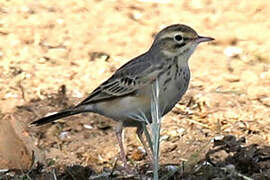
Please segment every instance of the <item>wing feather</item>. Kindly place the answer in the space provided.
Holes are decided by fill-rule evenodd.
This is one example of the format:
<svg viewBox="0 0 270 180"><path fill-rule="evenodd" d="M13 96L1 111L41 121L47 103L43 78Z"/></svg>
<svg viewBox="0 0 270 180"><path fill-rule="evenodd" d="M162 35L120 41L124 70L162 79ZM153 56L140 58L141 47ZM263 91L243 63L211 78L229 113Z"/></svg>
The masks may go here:
<svg viewBox="0 0 270 180"><path fill-rule="evenodd" d="M123 96L128 95L136 91L139 87L138 85L131 85L127 84L123 77L115 78L113 78L113 77L106 81L102 84L96 89L83 101L78 105L82 105L95 102L113 98ZM109 82L112 81L114 82ZM136 84L138 83L133 83Z"/></svg>
<svg viewBox="0 0 270 180"><path fill-rule="evenodd" d="M152 57L148 57L146 53L130 61L117 70L113 76L112 76L98 87L83 101L79 105L84 105L119 97L129 95L136 92L139 89L149 84L149 81L153 80L157 77L161 70L160 68L157 68L148 60Z"/></svg>
<svg viewBox="0 0 270 180"><path fill-rule="evenodd" d="M149 58L146 53L130 61L117 70L114 75L111 76L108 80L103 83L98 87L84 100L78 105L77 106L96 102L114 98L131 94L135 92L140 88L145 85L145 81L143 76L147 70L148 71L151 67L151 63L149 62Z"/></svg>

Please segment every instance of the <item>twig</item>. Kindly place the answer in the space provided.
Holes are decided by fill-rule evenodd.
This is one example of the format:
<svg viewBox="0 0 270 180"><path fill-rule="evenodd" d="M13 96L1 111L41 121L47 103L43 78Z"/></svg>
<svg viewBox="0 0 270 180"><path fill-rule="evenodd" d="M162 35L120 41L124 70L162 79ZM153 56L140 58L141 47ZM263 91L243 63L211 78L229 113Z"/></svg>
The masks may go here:
<svg viewBox="0 0 270 180"><path fill-rule="evenodd" d="M160 131L161 125L160 120L161 118L159 110L159 89L158 78L153 85L152 91L153 90L152 94L151 105L151 109L152 123L151 127L152 131L153 147L153 160L154 170L153 172L154 176L154 180L158 180L159 179L158 175L159 165L159 155L160 137Z"/></svg>

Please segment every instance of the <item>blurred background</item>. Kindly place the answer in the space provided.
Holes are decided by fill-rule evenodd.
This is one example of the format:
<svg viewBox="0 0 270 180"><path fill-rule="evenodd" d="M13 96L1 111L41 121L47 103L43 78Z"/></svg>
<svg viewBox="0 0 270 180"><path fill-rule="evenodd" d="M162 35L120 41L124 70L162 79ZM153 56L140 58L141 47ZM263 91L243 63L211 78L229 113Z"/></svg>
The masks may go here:
<svg viewBox="0 0 270 180"><path fill-rule="evenodd" d="M35 150L36 157L47 165L52 162L52 166L60 168L74 164L89 166L99 173L105 167L112 168L118 152L113 129L115 122L95 114L87 114L66 118L70 120L36 129L25 127L27 123L50 113L75 104L81 100L114 72L118 68L132 58L148 50L156 33L168 25L179 23L189 25L201 35L216 38L214 42L200 45L189 61L192 74L191 84L187 93L172 111L162 121L161 163L178 164L182 162L191 162L195 164L202 159L212 146L211 139L219 135L232 135L237 138L245 137L247 144L269 145L270 141L270 53L270 6L267 0L246 1L182 0L86 0L39 1L3 0L0 4L0 107L1 112L0 145L1 168L20 168L28 169L32 160L31 151ZM148 162L134 133L127 133L126 144L130 161L139 166ZM13 151L15 147L21 147L22 156Z"/></svg>

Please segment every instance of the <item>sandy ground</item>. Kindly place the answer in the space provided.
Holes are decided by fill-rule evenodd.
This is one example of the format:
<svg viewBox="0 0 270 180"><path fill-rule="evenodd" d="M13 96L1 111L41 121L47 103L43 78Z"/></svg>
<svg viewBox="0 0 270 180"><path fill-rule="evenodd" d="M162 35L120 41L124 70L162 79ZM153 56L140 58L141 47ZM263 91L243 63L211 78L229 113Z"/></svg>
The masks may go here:
<svg viewBox="0 0 270 180"><path fill-rule="evenodd" d="M178 171L171 177L198 178L194 167L202 162L210 161L213 167L226 167L232 164L235 169L234 173L260 179L262 177L270 178L269 166L270 120L270 40L270 6L267 0L255 1L216 1L212 0L154 1L95 0L91 1L73 0L57 1L12 0L0 2L0 105L2 121L10 121L9 131L4 128L0 132L4 135L14 128L18 138L14 146L3 138L0 143L11 145L0 149L0 157L10 157L11 149L16 147L18 143L37 152L35 156L44 166L35 168L32 172L42 176L44 171L50 174L55 168L60 179L69 179L67 167L76 165L80 167L74 172L88 178L91 173L101 173L113 167L118 153L118 148L114 134L114 122L96 114L84 114L68 118L57 123L38 128L27 128L26 124L45 115L76 104L107 78L118 68L130 59L146 51L152 43L154 34L166 26L177 23L187 24L196 30L199 34L214 37L215 41L211 43L200 45L190 60L192 75L191 83L188 92L171 112L163 118L161 150L161 164L176 164L181 166L183 162L191 166L185 170ZM140 173L145 174L145 165L150 164L141 151L141 145L137 139L133 129L127 129L126 143L130 165L137 166ZM223 153L215 154L209 159L208 155L214 150L212 138L226 136L219 145L223 147ZM203 173L212 177L213 173L204 169ZM9 168L18 168L5 161ZM20 157L14 158L15 164L19 163ZM262 166L261 156L266 157ZM32 154L22 148L21 152ZM8 178L11 174L2 176Z"/></svg>

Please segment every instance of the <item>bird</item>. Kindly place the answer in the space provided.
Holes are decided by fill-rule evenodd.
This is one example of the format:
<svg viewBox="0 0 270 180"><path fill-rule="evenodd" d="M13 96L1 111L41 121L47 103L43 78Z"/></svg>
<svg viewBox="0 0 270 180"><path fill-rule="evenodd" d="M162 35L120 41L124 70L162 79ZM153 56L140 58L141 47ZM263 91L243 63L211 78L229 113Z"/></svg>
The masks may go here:
<svg viewBox="0 0 270 180"><path fill-rule="evenodd" d="M143 138L143 126L147 123L145 119L150 123L152 122L151 111L151 96L154 82L158 82L160 89L158 103L161 116L167 114L178 102L186 92L188 88L190 80L190 70L188 61L198 45L203 42L208 42L214 40L214 38L199 35L195 30L188 26L183 24L174 24L166 27L157 33L151 46L146 52L132 59L117 70L114 74L95 89L83 100L78 104L72 107L62 110L55 114L50 115L37 120L31 123L31 126L38 126L46 124L62 118L81 113L90 112L99 114L111 118L117 122L115 129L117 140L120 147L120 156L123 162L125 169L129 169L123 144L122 134L124 127L133 127L137 128L136 133L143 146L147 151L147 146Z"/></svg>

